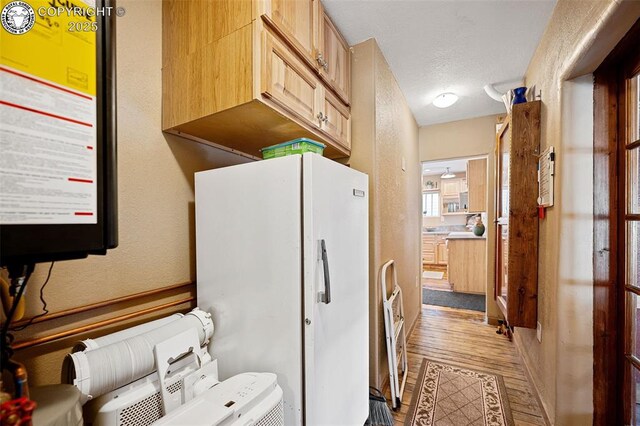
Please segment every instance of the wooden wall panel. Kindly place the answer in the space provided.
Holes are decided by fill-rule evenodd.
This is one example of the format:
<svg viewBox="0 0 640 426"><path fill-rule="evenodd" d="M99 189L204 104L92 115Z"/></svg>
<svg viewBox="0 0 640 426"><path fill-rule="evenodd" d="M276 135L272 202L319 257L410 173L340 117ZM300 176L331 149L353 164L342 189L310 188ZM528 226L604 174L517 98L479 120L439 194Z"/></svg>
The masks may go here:
<svg viewBox="0 0 640 426"><path fill-rule="evenodd" d="M512 140L510 176L509 252L508 278L509 282L508 299L508 319L511 326L535 328L537 319L538 256L537 175L537 165L539 152L541 101L536 101L514 105L512 111Z"/></svg>

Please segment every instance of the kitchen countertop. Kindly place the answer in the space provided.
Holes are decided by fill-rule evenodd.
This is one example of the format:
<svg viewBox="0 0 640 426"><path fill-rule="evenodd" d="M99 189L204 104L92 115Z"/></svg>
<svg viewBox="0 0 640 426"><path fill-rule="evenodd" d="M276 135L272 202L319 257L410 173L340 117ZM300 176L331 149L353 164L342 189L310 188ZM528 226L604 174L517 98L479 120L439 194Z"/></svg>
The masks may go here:
<svg viewBox="0 0 640 426"><path fill-rule="evenodd" d="M479 237L472 233L474 232L452 232L447 235L446 239L449 240L486 240L486 236L481 236Z"/></svg>

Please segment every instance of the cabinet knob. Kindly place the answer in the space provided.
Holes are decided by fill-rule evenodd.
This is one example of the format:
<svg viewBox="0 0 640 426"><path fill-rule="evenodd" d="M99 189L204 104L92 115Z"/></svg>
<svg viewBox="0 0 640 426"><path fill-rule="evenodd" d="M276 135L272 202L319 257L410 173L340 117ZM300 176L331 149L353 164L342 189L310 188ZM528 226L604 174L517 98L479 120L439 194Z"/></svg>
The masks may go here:
<svg viewBox="0 0 640 426"><path fill-rule="evenodd" d="M328 64L324 58L322 54L323 53L318 53L316 58L318 65L326 71L328 71Z"/></svg>
<svg viewBox="0 0 640 426"><path fill-rule="evenodd" d="M320 111L317 115L317 117L319 121L320 124L325 123L325 124L329 121L328 116L325 115L321 112Z"/></svg>

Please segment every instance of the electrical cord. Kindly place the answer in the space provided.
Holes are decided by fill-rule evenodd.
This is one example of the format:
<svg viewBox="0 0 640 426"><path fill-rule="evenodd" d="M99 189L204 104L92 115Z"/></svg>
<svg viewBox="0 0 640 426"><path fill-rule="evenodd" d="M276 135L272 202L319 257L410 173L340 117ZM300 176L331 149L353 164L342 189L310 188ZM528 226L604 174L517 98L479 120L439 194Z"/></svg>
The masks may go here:
<svg viewBox="0 0 640 426"><path fill-rule="evenodd" d="M15 328L11 328L11 331L21 331L32 325L35 320L49 313L46 300L44 298L44 290L48 283L50 279L53 267L54 267L55 261L52 261L49 267L48 273L46 278L43 284L41 285L39 293L39 297L42 304L42 313L36 315L29 319L29 320L25 325Z"/></svg>
<svg viewBox="0 0 640 426"><path fill-rule="evenodd" d="M2 358L0 361L3 371L5 369L13 353L10 345L13 339L13 337L8 333L10 325L20 300L24 292L30 277L35 268L35 264L31 264L27 265L12 265L8 268L12 286L18 286L18 290L13 300L12 306L0 331L0 341L3 345L2 350Z"/></svg>

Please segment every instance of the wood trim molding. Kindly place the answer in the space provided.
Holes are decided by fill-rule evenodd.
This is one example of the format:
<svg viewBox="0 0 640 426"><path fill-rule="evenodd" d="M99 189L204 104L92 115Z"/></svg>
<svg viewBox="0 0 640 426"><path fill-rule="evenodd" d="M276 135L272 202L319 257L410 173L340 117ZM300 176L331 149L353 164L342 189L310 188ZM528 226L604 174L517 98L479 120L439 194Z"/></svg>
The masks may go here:
<svg viewBox="0 0 640 426"><path fill-rule="evenodd" d="M59 340L76 335L121 322L172 307L192 302L196 300L195 296L191 296L186 298L170 302L160 305L118 316L105 320L74 328L60 332L32 339L25 340L14 343L11 347L15 350L19 350Z"/></svg>
<svg viewBox="0 0 640 426"><path fill-rule="evenodd" d="M594 393L594 425L621 424L621 402L618 396L621 389L621 378L619 373L622 369L619 348L616 344L620 339L619 328L618 292L616 288L617 278L617 248L616 241L618 222L617 218L618 198L617 183L618 158L616 154L617 134L617 117L615 113L617 109L617 89L614 76L609 72L595 72L594 81L594 143L593 206L594 210L593 247L593 274L594 280L593 297L594 381L593 385Z"/></svg>
<svg viewBox="0 0 640 426"><path fill-rule="evenodd" d="M195 307L196 297L196 282L184 282L116 298L49 314L33 320L32 324L40 323L56 319L69 318L79 314L95 313L106 307L115 307L127 302L137 301L142 302L150 297L157 296L161 297L174 293L178 290L188 291L192 294L168 302L140 309L79 326L33 338L18 341L11 345L14 350L20 350L60 340L108 326L125 322L129 320L183 305L189 304L189 308L176 310L177 313ZM13 329L29 323L32 319L26 319L15 324Z"/></svg>
<svg viewBox="0 0 640 426"><path fill-rule="evenodd" d="M625 322L624 271L620 264L624 251L624 216L623 204L625 187L619 176L624 176L625 161L623 145L618 136L625 133L622 129L625 105L618 100L621 92L620 81L624 81L624 76L637 69L640 53L637 44L640 39L640 18L594 74L594 142L593 209L594 221L593 260L594 278L593 297L594 381L593 385L594 425L624 424L630 413L624 411L628 390L624 389L625 378L624 338Z"/></svg>
<svg viewBox="0 0 640 426"><path fill-rule="evenodd" d="M173 290L187 287L191 287L195 288L195 283L190 281L168 286L111 299L101 302L86 305L45 315L34 319L29 318L13 323L11 329L18 328L30 322L34 324L51 320L61 318L110 306L129 301L141 299L145 297L167 292Z"/></svg>

